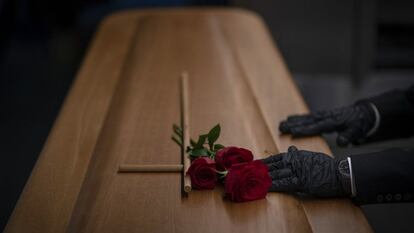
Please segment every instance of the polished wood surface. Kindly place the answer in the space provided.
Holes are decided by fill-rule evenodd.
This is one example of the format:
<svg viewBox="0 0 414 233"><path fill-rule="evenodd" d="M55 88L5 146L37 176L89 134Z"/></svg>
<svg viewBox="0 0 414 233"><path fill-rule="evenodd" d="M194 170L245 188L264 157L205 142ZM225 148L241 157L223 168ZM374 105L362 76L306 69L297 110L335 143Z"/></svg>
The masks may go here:
<svg viewBox="0 0 414 233"><path fill-rule="evenodd" d="M253 232L368 232L372 231L361 210L347 199L304 199L280 193L270 193L266 199L245 203L231 203L223 198L223 189L219 187L212 191L191 191L187 197L181 197L181 173L118 173L119 165L148 164L181 164L180 148L170 139L172 123L180 122L180 103L179 82L181 71L186 70L189 75L189 117L190 133L193 138L218 123L222 126L221 144L248 147L258 159L287 149L290 144L303 149L330 152L325 142L320 138L293 139L278 133L278 123L290 114L307 112L307 108L265 26L259 17L247 11L228 9L176 9L166 10L126 11L108 17L101 25L85 60L5 230L5 232L37 232L41 233L74 232Z"/></svg>
<svg viewBox="0 0 414 233"><path fill-rule="evenodd" d="M121 164L119 167L118 172L153 172L151 173L160 172L183 172L184 168L183 164L147 164L143 165L141 164Z"/></svg>

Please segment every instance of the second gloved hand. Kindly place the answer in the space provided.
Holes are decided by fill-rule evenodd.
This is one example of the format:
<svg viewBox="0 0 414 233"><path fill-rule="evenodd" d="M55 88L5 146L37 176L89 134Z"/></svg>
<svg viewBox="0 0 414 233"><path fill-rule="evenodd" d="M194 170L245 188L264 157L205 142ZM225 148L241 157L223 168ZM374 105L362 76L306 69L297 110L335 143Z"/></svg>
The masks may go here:
<svg viewBox="0 0 414 233"><path fill-rule="evenodd" d="M269 168L269 173L272 179L272 185L269 191L292 192L299 192L321 197L336 197L351 196L351 188L348 164L347 160L337 160L330 157L326 154L308 151L300 150L293 146L288 148L288 152L274 155L262 160Z"/></svg>
<svg viewBox="0 0 414 233"><path fill-rule="evenodd" d="M279 126L279 130L283 133L290 134L297 137L316 135L323 133L338 132L337 143L340 146L345 146L350 143L357 144L362 143L371 129L372 129L375 122L375 114L373 108L367 103L358 103L351 106L334 109L333 110L321 111L310 114L289 116L286 121L282 121Z"/></svg>

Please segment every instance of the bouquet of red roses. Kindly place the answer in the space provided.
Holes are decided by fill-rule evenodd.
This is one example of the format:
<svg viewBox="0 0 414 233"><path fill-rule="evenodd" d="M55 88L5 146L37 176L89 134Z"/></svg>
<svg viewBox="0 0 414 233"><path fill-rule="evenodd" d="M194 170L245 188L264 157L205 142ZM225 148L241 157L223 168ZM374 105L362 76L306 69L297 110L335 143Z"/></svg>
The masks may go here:
<svg viewBox="0 0 414 233"><path fill-rule="evenodd" d="M206 134L199 135L198 141L190 140L190 146L186 148L186 152L192 161L186 175L190 175L192 187L199 190L208 189L213 189L218 183L224 183L226 196L230 201L241 202L264 199L271 185L271 179L269 175L267 166L259 160L255 160L252 152L246 149L232 146L226 147L220 144L215 144L220 134L220 125L216 125ZM172 139L182 146L182 129L174 124L174 132L180 137L173 136Z"/></svg>

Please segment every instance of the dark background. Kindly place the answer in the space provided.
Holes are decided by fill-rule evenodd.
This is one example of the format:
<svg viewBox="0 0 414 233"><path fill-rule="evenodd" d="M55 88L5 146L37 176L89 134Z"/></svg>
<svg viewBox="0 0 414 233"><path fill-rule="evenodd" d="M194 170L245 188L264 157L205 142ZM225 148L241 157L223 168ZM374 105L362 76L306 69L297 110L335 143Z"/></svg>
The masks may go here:
<svg viewBox="0 0 414 233"><path fill-rule="evenodd" d="M402 88L414 83L414 2L407 0L312 0L292 0L288 1L276 0L160 0L156 1L122 0L62 0L58 1L30 0L0 0L0 102L1 106L0 133L1 150L0 163L0 232L6 223L20 194L57 115L69 87L76 73L97 25L102 18L114 11L129 8L168 7L218 5L225 7L236 6L254 10L263 16L310 108L316 110L349 104L359 98L376 94L397 87ZM411 220L414 215L414 204L365 205L363 209L376 232L413 232L414 224ZM414 146L414 139L398 140L342 149L335 146L333 135L325 136L335 155L340 157L352 153L379 150L393 146L406 148Z"/></svg>

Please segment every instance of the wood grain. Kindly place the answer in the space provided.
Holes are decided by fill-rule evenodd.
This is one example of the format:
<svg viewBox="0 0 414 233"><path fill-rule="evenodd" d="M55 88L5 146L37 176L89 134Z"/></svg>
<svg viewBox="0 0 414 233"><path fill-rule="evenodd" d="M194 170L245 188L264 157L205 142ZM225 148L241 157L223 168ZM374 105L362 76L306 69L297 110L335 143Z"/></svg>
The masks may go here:
<svg viewBox="0 0 414 233"><path fill-rule="evenodd" d="M183 170L183 165L181 164L149 164L145 165L137 164L121 164L119 167L118 172L124 173L129 172L127 173L142 172L182 172Z"/></svg>
<svg viewBox="0 0 414 233"><path fill-rule="evenodd" d="M224 199L222 186L210 191L192 191L188 198L181 198L181 173L117 173L120 164L181 164L180 150L170 138L172 123L180 121L179 76L183 69L189 72L189 110L190 133L193 138L220 122L222 129L220 144L247 147L259 158L267 156L267 152L283 152L292 143L302 149L316 150L330 153L328 146L321 138L294 139L279 135L277 128L279 122L289 114L304 113L308 110L267 30L259 17L247 11L231 9L186 9L129 11L113 15L106 19L100 28L63 108L4 232L77 232L260 232L373 232L361 210L346 199L302 199L282 193L271 193L263 200L246 203L232 203Z"/></svg>

